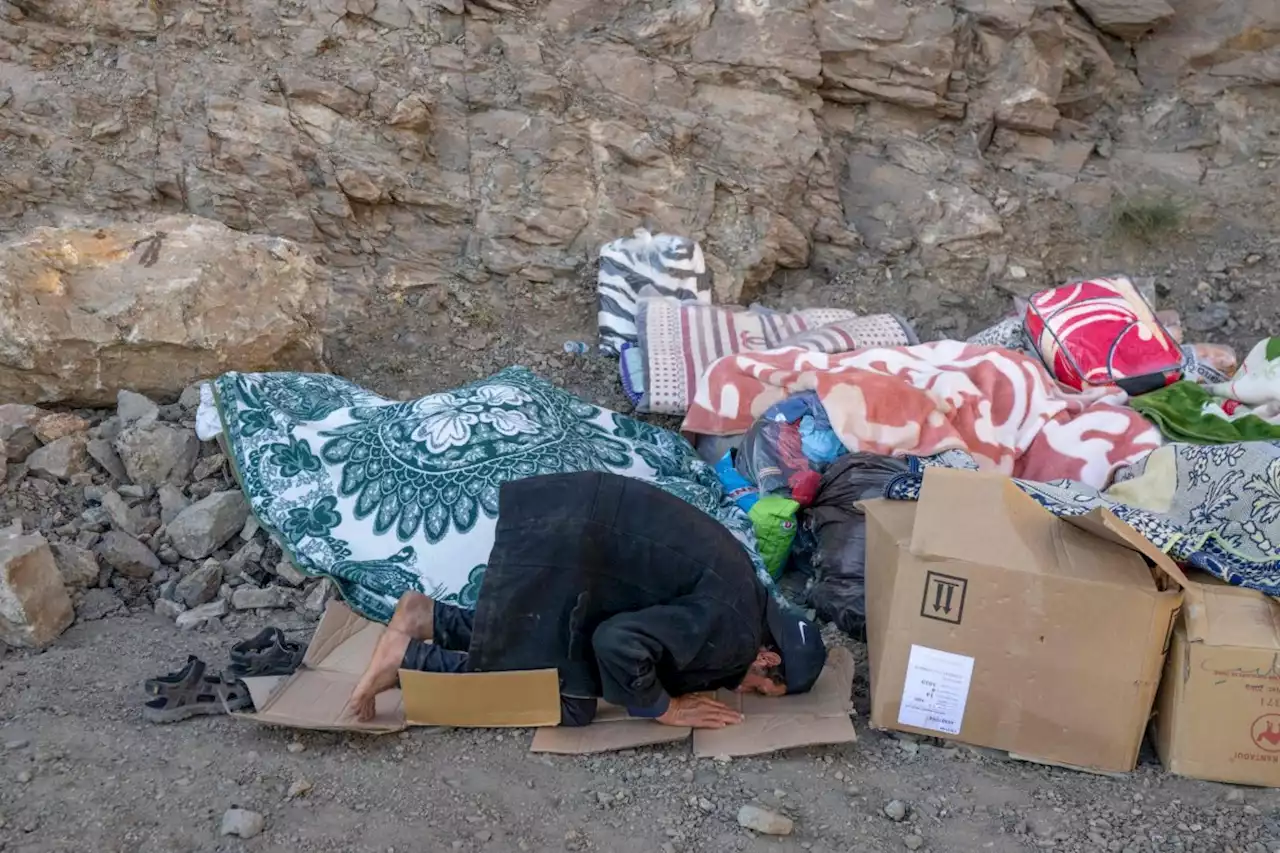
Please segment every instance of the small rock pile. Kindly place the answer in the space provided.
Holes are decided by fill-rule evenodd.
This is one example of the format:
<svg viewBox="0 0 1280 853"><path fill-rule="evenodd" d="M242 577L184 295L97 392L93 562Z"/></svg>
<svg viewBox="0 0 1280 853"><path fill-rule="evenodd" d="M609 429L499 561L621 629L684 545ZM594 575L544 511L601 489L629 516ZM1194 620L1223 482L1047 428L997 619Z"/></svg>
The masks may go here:
<svg viewBox="0 0 1280 853"><path fill-rule="evenodd" d="M331 582L303 575L258 525L217 441L201 442L194 433L200 386L192 385L174 404L160 405L143 395L121 390L115 411L50 412L31 405L0 404L0 518L12 520L0 532L0 641L17 646L41 647L50 643L77 618L88 620L148 608L175 620L179 628L196 629L216 623L233 611L267 611L287 607L318 615L333 592Z"/></svg>

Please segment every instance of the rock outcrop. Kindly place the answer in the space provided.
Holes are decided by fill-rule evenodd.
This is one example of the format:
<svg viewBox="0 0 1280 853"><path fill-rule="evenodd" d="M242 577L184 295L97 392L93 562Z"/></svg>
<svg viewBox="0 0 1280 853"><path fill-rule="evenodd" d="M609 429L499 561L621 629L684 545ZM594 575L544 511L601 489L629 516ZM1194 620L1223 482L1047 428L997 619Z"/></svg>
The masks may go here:
<svg viewBox="0 0 1280 853"><path fill-rule="evenodd" d="M0 389L34 401L76 392L67 376L91 366L104 404L117 377L136 390L168 395L187 377L241 363L308 364L316 355L302 321L312 298L287 243L207 232L178 252L183 227L152 222L157 213L178 210L306 247L327 269L335 294L332 328L376 337L386 324L368 323L363 300L377 294L397 311L437 314L442 336L475 351L489 340L462 321L489 310L483 299L547 308L547 290L573 291L600 244L642 225L700 239L722 301L753 297L765 284L859 275L874 296L898 296L903 275L921 281L908 307L926 322L943 317L962 330L968 319L937 296L981 300L1009 256L1032 271L1025 286L1055 281L1092 246L1118 199L1167 189L1203 217L1257 224L1275 213L1280 105L1280 5L1271 0L710 0L485 2L402 0L201 3L194 0L0 0L0 132L6 141L0 231L21 231L67 211L146 223L106 239L116 261L70 274L52 231L21 287L57 280L187 281L235 245L282 279L232 295L249 315L275 318L224 341L198 324L215 306L191 301L153 327L108 310L102 325L81 331L54 304L50 335L18 328L18 337L72 362L0 348ZM165 377L131 365L126 355L148 347L173 365ZM70 244L95 259L90 235Z"/></svg>
<svg viewBox="0 0 1280 853"><path fill-rule="evenodd" d="M191 381L230 370L323 369L321 328L329 285L306 253L285 239L240 235L220 223L183 216L157 219L145 224L95 228L40 229L0 248L0 399L10 403L60 401L97 405L113 402L122 388L174 399Z"/></svg>
<svg viewBox="0 0 1280 853"><path fill-rule="evenodd" d="M1173 18L1176 10L1164 0L1075 0L1096 28L1113 36L1132 41L1139 39Z"/></svg>

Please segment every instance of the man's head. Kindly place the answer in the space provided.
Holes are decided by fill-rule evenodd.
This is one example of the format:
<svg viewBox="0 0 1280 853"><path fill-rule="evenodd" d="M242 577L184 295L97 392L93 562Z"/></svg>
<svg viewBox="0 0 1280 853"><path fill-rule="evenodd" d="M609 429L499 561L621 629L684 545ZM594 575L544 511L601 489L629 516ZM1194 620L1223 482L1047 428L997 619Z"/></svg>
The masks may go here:
<svg viewBox="0 0 1280 853"><path fill-rule="evenodd" d="M797 612L782 606L770 596L766 609L766 622L769 646L761 649L748 675L753 691L772 696L809 692L825 664L826 650L818 628ZM772 687L764 683L763 678L772 681ZM748 682L744 679L744 689Z"/></svg>
<svg viewBox="0 0 1280 853"><path fill-rule="evenodd" d="M755 660L751 665L739 688L739 692L752 692L767 696L781 696L787 693L786 683L781 671L782 658L777 652L763 646L759 651Z"/></svg>

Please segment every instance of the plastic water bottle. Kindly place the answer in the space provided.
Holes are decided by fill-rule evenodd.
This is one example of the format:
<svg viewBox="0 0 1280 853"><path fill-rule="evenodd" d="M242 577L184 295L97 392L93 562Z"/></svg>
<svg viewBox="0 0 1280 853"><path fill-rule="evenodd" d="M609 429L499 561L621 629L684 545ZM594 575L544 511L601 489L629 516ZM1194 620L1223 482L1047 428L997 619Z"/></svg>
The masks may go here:
<svg viewBox="0 0 1280 853"><path fill-rule="evenodd" d="M569 340L564 342L563 347L564 352L577 355L587 355L592 349L586 342Z"/></svg>

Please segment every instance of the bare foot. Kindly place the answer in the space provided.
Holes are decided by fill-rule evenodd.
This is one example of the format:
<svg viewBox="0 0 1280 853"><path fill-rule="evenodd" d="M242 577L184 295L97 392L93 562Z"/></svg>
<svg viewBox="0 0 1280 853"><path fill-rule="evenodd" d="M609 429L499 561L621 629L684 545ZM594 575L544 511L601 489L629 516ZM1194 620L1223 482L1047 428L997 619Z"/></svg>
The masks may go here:
<svg viewBox="0 0 1280 853"><path fill-rule="evenodd" d="M434 607L434 599L413 590L402 595L397 604L392 618L389 623L389 628L405 634L415 639L426 641L433 639Z"/></svg>
<svg viewBox="0 0 1280 853"><path fill-rule="evenodd" d="M398 672L406 650L412 638L407 634L389 626L379 639L368 665L353 693L350 702L357 720L364 722L372 720L376 712L376 698L378 694L395 687L398 682Z"/></svg>

